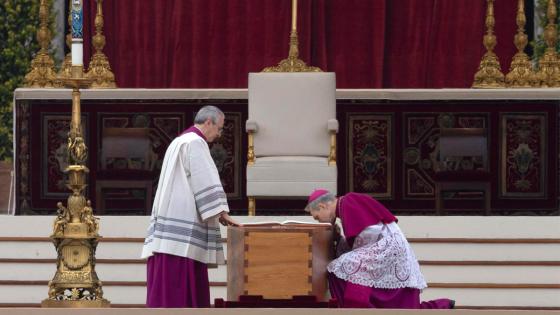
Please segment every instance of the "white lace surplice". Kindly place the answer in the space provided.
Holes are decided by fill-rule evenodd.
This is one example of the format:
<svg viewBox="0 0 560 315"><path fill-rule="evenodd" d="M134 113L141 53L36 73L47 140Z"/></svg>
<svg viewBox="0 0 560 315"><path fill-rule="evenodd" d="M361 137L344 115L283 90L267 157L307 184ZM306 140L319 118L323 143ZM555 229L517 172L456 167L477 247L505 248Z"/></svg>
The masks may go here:
<svg viewBox="0 0 560 315"><path fill-rule="evenodd" d="M426 281L420 271L418 262L408 242L395 222L386 225L382 223L370 226L360 233L355 239L352 250L332 261L328 266L328 271L332 273L339 278L352 283L370 287L390 289L407 288L423 289L427 287Z"/></svg>

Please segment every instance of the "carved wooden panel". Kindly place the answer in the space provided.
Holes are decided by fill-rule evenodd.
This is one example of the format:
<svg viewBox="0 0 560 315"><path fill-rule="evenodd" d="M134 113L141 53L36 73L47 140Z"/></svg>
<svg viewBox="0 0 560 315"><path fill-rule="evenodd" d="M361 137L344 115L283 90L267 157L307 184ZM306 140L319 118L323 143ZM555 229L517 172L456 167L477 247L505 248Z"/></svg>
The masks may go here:
<svg viewBox="0 0 560 315"><path fill-rule="evenodd" d="M374 114L370 115L356 114L349 113L347 117L348 156L347 161L348 191L368 193L377 198L382 199L392 198L393 194L393 162L392 158L393 144L392 140L393 118L392 114Z"/></svg>
<svg viewBox="0 0 560 315"><path fill-rule="evenodd" d="M352 191L368 193L380 199L397 214L424 215L433 214L433 173L438 166L439 131L440 127L485 127L488 131L490 154L490 170L497 175L492 180L492 215L549 215L558 213L558 176L559 118L557 101L537 100L516 101L506 100L471 100L441 101L344 99L337 101L337 114L341 127L338 137L338 189L340 194ZM161 163L167 146L178 133L191 124L195 112L204 105L215 105L227 112L222 138L210 145L211 153L218 168L232 211L236 214L246 214L245 178L247 138L244 132L244 124L247 117L247 100L188 99L170 100L99 99L82 101L83 124L89 151L88 166L91 170L86 195L96 201L95 184L97 180L107 180L98 172L100 163L98 155L102 145L101 134L102 127L149 127L153 153L157 163ZM16 100L15 108L16 210L18 214L55 214L57 201L65 201L68 192L64 186L64 156L68 119L71 107L71 100L35 99ZM262 215L301 215L306 200L269 199L259 202ZM139 200L138 207L145 208L140 192L115 190L114 195L129 195ZM154 190L159 172L157 165L153 177ZM108 204L108 208L120 208L116 201ZM128 177L112 176L114 180L132 179ZM131 199L126 199L127 205L133 205ZM471 205L465 202L464 208L468 210Z"/></svg>
<svg viewBox="0 0 560 315"><path fill-rule="evenodd" d="M218 168L232 209L239 209L245 205L243 183L245 164L243 127L246 117L246 100L204 100L83 100L82 105L82 123L89 152L87 165L90 170L87 187L85 192L87 197L96 203L96 180L152 180L154 193L157 186L158 178L166 149L173 139L184 129L192 124L194 113L204 105L215 105L225 110L226 116L223 137L211 145L211 152ZM69 193L65 187L66 145L71 105L69 100L33 100L16 102L16 134L17 174L16 178L18 187L16 213L21 214L52 214L56 212L56 202L65 200ZM155 166L148 171L136 168L140 162L125 158L112 158L109 166L102 170L101 166L102 132L104 127L113 128L148 128L151 148L150 159ZM114 196L113 200L106 198L107 214L116 214L120 212L128 214L145 214L143 193L133 187L129 189L123 187L118 189L106 188L103 196Z"/></svg>
<svg viewBox="0 0 560 315"><path fill-rule="evenodd" d="M538 199L546 197L546 193L547 159L545 148L548 142L547 135L547 113L509 113L500 115L500 195L504 198L534 198Z"/></svg>
<svg viewBox="0 0 560 315"><path fill-rule="evenodd" d="M403 125L404 143L402 163L403 167L404 182L403 199L430 199L434 198L435 189L433 178L435 172L440 167L439 154L439 133L440 128L486 128L488 125L488 114L482 113L464 113L459 112L451 113L435 113L426 112L422 113L403 113Z"/></svg>

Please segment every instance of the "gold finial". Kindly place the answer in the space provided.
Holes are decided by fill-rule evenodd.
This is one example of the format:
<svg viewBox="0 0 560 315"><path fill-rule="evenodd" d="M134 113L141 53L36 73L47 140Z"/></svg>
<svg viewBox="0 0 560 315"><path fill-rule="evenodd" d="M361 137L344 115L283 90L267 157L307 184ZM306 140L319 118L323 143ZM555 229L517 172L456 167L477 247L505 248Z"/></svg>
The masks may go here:
<svg viewBox="0 0 560 315"><path fill-rule="evenodd" d="M299 59L299 51L298 47L299 45L297 33L297 0L292 0L292 27L290 37L289 55L288 58L283 60L276 66L267 67L262 70L262 72L322 72L321 68L306 65L305 62Z"/></svg>
<svg viewBox="0 0 560 315"><path fill-rule="evenodd" d="M514 88L525 88L534 86L535 76L532 68L532 64L527 54L525 54L524 50L528 42L528 38L525 33L526 17L525 15L524 0L518 0L518 7L516 19L517 27L518 25L517 33L514 38L514 43L518 51L513 58L510 67L510 71L506 76L506 86Z"/></svg>
<svg viewBox="0 0 560 315"><path fill-rule="evenodd" d="M56 79L56 72L54 66L54 61L49 52L49 46L52 36L48 26L49 10L49 5L46 0L41 0L40 3L39 13L40 21L40 27L37 33L37 39L41 48L31 63L31 70L25 77L25 86L28 87L51 88L60 86Z"/></svg>
<svg viewBox="0 0 560 315"><path fill-rule="evenodd" d="M481 61L477 72L474 79L473 88L501 88L505 86L503 73L501 72L501 68L498 57L496 55L493 51L497 42L494 32L495 21L494 14L493 0L487 0L487 7L485 23L486 27L486 33L484 36L483 43L487 51L484 55Z"/></svg>
<svg viewBox="0 0 560 315"><path fill-rule="evenodd" d="M539 67L536 74L537 86L544 87L560 87L560 65L557 52L555 48L556 46L558 34L557 27L555 23L557 14L556 4L554 0L548 0L547 7L547 14L548 24L545 28L544 35L545 42L547 47L543 55L539 60Z"/></svg>
<svg viewBox="0 0 560 315"><path fill-rule="evenodd" d="M59 72L58 71L58 76L59 80L70 79L72 76L72 65L71 50L72 34L72 30L71 26L72 22L71 15L71 10L69 10L68 18L67 19L69 32L66 36L65 44L70 48L69 52L65 56L64 60ZM71 4L72 0L69 0L69 9L73 5Z"/></svg>
<svg viewBox="0 0 560 315"><path fill-rule="evenodd" d="M115 77L112 71L107 57L102 51L106 42L103 33L104 20L103 19L102 4L103 0L96 0L97 6L97 10L95 20L96 33L93 37L93 45L95 49L95 52L90 62L87 76L94 80L90 88L116 88Z"/></svg>

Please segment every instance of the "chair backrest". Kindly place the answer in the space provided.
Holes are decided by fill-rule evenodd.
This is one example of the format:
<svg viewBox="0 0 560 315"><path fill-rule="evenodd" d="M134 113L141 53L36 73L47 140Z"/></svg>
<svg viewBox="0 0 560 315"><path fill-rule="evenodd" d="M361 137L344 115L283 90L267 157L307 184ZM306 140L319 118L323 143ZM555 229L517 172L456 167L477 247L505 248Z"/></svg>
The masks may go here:
<svg viewBox="0 0 560 315"><path fill-rule="evenodd" d="M106 169L108 159L115 158L123 158L129 161L136 159L142 162L141 170L146 170L150 169L150 156L151 144L149 136L150 128L103 128L102 133L101 163L102 169Z"/></svg>
<svg viewBox="0 0 560 315"><path fill-rule="evenodd" d="M439 149L440 161L444 162L449 159L467 157L475 157L480 158L484 169L487 169L488 165L488 150L487 133L485 128L443 128L440 130Z"/></svg>
<svg viewBox="0 0 560 315"><path fill-rule="evenodd" d="M329 133L327 127L328 119L336 119L336 81L334 73L249 73L249 93L248 112L249 120L257 122L258 130L254 136L254 148L256 156L328 156L330 144Z"/></svg>

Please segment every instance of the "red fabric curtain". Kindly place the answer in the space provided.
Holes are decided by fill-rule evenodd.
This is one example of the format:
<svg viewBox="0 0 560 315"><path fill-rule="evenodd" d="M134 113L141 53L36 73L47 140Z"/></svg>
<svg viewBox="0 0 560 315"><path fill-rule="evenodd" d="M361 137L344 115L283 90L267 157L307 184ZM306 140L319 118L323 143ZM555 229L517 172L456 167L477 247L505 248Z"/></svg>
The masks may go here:
<svg viewBox="0 0 560 315"><path fill-rule="evenodd" d="M392 0L387 12L387 27L384 78L384 88L438 88L447 87L462 88L471 86L481 58L485 52L482 40L486 30L484 23L486 11L486 1L460 0ZM495 32L499 42L495 50L500 58L503 72L507 73L511 59L516 50L513 44L513 37L515 33L515 17L517 9L515 1L497 1L495 5L496 26Z"/></svg>
<svg viewBox="0 0 560 315"><path fill-rule="evenodd" d="M306 1L313 3L312 10L314 18L311 25L304 25L302 29L310 29L313 48L312 58L303 60L326 71L337 72L337 88L381 88L383 84L383 69L385 40L386 10L388 0L365 1L361 0L324 0L322 1Z"/></svg>
<svg viewBox="0 0 560 315"><path fill-rule="evenodd" d="M482 39L485 31L484 20L486 0L299 0L298 5L298 29L300 58L310 65L317 66L326 71L337 72L337 88L411 88L470 87L484 50ZM120 0L103 2L106 43L104 50L110 61L119 87L153 88L247 88L247 74L276 64L287 57L291 22L291 0ZM501 60L503 72L507 72L515 48L512 42L515 31L516 1L499 1L495 4L497 45L496 52ZM89 1L84 16L84 55L87 65L92 55L91 38L94 34L95 1Z"/></svg>

